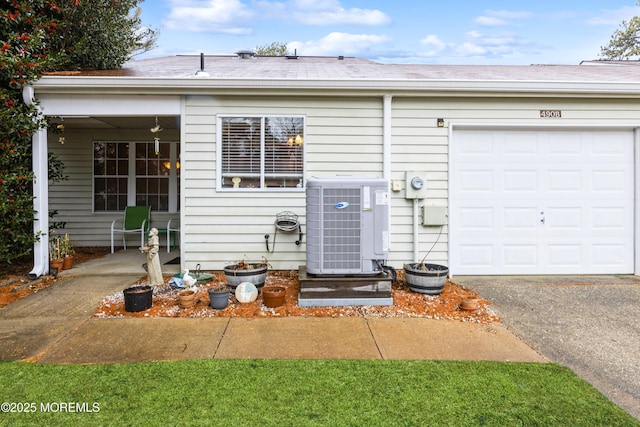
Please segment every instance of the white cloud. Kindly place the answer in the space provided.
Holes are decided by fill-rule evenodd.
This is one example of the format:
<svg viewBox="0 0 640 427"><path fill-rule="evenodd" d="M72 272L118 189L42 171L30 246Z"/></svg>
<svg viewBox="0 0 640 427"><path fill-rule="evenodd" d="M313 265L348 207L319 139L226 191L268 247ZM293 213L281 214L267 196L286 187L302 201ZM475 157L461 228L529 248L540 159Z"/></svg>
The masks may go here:
<svg viewBox="0 0 640 427"><path fill-rule="evenodd" d="M329 34L321 39L303 42L304 41L295 41L288 44L289 50L297 50L298 54L306 56L354 55L365 56L366 51L372 51L375 47L388 41L388 37L382 35L360 34L354 34L339 32L334 32Z"/></svg>
<svg viewBox="0 0 640 427"><path fill-rule="evenodd" d="M252 27L259 20L283 21L288 24L293 23L318 26L325 25L357 25L374 26L385 25L391 22L390 16L377 9L344 8L339 0L328 0L320 2L316 0L295 0L283 1L257 0L250 3L246 0L170 0L170 11L165 22L167 28L187 31L220 33L241 35L253 33Z"/></svg>
<svg viewBox="0 0 640 427"><path fill-rule="evenodd" d="M420 43L431 49L424 52L423 51L423 55L430 56L434 56L444 51L447 47L446 43L445 43L436 35L431 34L420 40Z"/></svg>
<svg viewBox="0 0 640 427"><path fill-rule="evenodd" d="M508 21L505 20L500 18L487 16L479 16L473 21L476 23L480 25L487 26L504 26L508 25Z"/></svg>
<svg viewBox="0 0 640 427"><path fill-rule="evenodd" d="M326 0L322 1L312 0L292 0L284 4L280 3L270 3L276 5L285 13L295 21L307 25L334 25L339 24L362 25L372 26L385 25L391 22L390 17L382 11L375 9L349 8L344 8L339 0ZM263 5L269 4L269 2L264 2Z"/></svg>
<svg viewBox="0 0 640 427"><path fill-rule="evenodd" d="M378 10L373 10L354 8L349 9L339 8L328 10L319 10L314 13L309 13L306 11L301 11L294 14L295 19L299 22L308 25L332 25L339 24L362 25L372 26L385 25L390 22L390 18L384 13Z"/></svg>
<svg viewBox="0 0 640 427"><path fill-rule="evenodd" d="M532 16L532 13L525 11L494 10L488 10L483 13L485 14L476 18L474 22L483 26L503 26L514 25L513 21L528 18Z"/></svg>
<svg viewBox="0 0 640 427"><path fill-rule="evenodd" d="M204 1L198 0L183 1L179 0L171 0L171 10L165 22L167 27L171 29L175 29L198 32L208 32L232 34L249 34L253 31L246 21L254 17L254 13L249 9L239 0L208 0Z"/></svg>
<svg viewBox="0 0 640 427"><path fill-rule="evenodd" d="M617 26L621 24L623 20L628 20L634 16L640 15L640 7L623 7L618 9L612 10L602 10L599 16L592 17L585 22L589 25L596 25Z"/></svg>
<svg viewBox="0 0 640 427"><path fill-rule="evenodd" d="M471 31L466 33L463 41L459 43L447 43L442 40L436 35L430 35L421 40L421 43L428 48L420 54L424 57L453 58L469 58L482 56L489 58L496 58L517 57L531 54L539 48L509 32L487 35L477 31Z"/></svg>
<svg viewBox="0 0 640 427"><path fill-rule="evenodd" d="M421 40L420 39L421 44L427 45L428 46L432 46L437 49L443 49L447 46L446 45L437 35L427 35L426 37Z"/></svg>

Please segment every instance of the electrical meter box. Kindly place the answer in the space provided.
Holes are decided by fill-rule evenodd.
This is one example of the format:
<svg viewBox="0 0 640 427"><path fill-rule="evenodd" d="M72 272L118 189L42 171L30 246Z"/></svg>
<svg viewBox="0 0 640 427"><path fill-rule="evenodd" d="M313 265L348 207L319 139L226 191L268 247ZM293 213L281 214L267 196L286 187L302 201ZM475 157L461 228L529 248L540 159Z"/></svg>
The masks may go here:
<svg viewBox="0 0 640 427"><path fill-rule="evenodd" d="M426 180L427 173L423 171L422 172L416 171L407 171L405 174L405 181L406 179L405 188L406 193L405 196L406 199L425 199L427 195L427 178Z"/></svg>

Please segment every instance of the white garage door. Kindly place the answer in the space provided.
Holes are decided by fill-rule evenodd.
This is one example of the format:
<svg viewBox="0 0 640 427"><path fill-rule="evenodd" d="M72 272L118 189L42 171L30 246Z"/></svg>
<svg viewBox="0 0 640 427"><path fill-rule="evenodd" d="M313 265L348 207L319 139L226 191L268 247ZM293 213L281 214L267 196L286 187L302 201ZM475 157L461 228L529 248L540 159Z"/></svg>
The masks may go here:
<svg viewBox="0 0 640 427"><path fill-rule="evenodd" d="M453 274L633 274L634 254L634 164L633 132L601 130L469 130L454 130L451 145L451 177L450 181L451 269Z"/></svg>

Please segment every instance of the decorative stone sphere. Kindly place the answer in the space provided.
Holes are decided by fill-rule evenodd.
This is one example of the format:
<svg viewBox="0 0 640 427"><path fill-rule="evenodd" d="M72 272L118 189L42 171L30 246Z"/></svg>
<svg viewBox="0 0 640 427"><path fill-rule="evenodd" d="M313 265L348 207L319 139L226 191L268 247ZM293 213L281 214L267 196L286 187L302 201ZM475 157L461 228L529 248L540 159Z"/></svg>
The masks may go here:
<svg viewBox="0 0 640 427"><path fill-rule="evenodd" d="M258 295L258 290L254 284L250 282L242 282L237 286L235 291L235 295L238 301L242 303L247 303L252 302L256 300Z"/></svg>

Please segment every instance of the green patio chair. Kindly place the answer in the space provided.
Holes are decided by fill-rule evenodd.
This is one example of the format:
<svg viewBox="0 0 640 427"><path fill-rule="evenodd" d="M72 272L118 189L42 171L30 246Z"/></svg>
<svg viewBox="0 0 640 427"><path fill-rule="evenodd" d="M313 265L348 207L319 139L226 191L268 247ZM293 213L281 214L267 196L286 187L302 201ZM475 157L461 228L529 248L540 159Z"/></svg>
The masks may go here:
<svg viewBox="0 0 640 427"><path fill-rule="evenodd" d="M176 234L179 238L180 228L180 218L173 218L168 221L166 232L167 234L167 253L170 253L171 247L172 246L171 239L171 233L174 232L174 241L173 243L175 247Z"/></svg>
<svg viewBox="0 0 640 427"><path fill-rule="evenodd" d="M125 238L127 233L140 233L141 242L140 246L144 246L145 242L144 241L150 222L150 216L151 206L126 206L123 218L114 220L111 225L111 253L114 253L114 233L122 233L123 242L123 246L126 251L126 240Z"/></svg>

